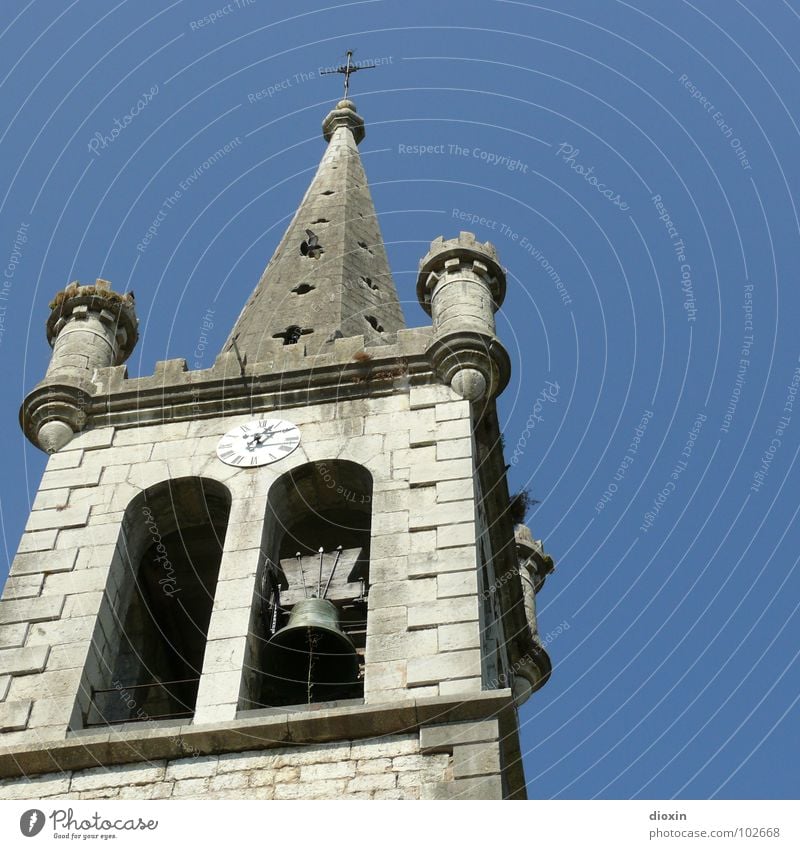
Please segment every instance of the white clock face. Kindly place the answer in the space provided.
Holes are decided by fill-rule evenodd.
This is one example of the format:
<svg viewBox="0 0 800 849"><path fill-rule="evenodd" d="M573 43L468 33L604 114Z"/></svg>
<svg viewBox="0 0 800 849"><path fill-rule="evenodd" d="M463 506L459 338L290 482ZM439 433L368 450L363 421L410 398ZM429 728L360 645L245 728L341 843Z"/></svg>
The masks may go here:
<svg viewBox="0 0 800 849"><path fill-rule="evenodd" d="M285 457L294 451L300 443L300 434L298 428L291 422L279 419L257 419L236 427L226 433L220 440L217 447L217 455L220 460L229 465L241 467L254 467L269 464Z"/></svg>

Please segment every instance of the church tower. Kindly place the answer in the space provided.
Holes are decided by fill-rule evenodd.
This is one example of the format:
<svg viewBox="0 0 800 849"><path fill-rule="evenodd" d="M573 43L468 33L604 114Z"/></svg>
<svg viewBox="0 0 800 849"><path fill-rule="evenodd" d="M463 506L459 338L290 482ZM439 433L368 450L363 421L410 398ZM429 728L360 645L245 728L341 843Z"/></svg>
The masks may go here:
<svg viewBox="0 0 800 849"><path fill-rule="evenodd" d="M535 597L553 564L521 522L508 491L495 399L509 380L510 360L495 331L495 313L503 304L506 278L493 246L467 233L434 241L420 263L416 293L432 325L406 329L358 148L366 127L353 102L345 98L322 122L327 147L315 178L211 369L189 370L183 358L159 362L153 375L130 379L124 363L138 339L133 296L115 293L106 281L70 285L53 300L46 330L53 357L44 378L26 397L19 416L26 436L50 456L0 604L0 796L4 798L328 798L525 799L517 709L550 675L550 662L536 630Z"/></svg>

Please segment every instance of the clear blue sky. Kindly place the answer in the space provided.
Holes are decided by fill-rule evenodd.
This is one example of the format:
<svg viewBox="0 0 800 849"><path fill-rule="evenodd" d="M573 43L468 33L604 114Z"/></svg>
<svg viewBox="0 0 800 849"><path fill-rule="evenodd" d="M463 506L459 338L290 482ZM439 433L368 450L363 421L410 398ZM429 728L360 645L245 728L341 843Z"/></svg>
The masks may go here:
<svg viewBox="0 0 800 849"><path fill-rule="evenodd" d="M218 348L265 265L323 153L319 122L339 95L341 79L316 73L352 48L381 67L355 75L352 90L368 129L361 149L409 325L427 323L413 293L417 263L432 238L466 228L494 241L509 272L509 293L498 324L514 363L513 379L499 402L513 489L527 484L540 500L528 520L559 564L540 596L540 623L556 668L551 681L521 712L526 769L533 798L786 798L797 794L798 600L800 401L791 393L798 367L800 5L797 1L687 2L561 0L557 3L364 0L340 5L234 0L45 3L5 0L0 25L0 76L4 119L0 128L0 326L3 573L14 552L45 461L21 436L16 413L24 395L43 375L49 354L43 333L48 301L68 280L101 277L135 291L142 327L130 374L150 374L157 359L192 356L206 310L215 310L211 348ZM180 190L152 239L142 241L166 200ZM239 137L229 153L186 182L211 155ZM551 400L535 405L550 380ZM485 218L468 227L459 214Z"/></svg>

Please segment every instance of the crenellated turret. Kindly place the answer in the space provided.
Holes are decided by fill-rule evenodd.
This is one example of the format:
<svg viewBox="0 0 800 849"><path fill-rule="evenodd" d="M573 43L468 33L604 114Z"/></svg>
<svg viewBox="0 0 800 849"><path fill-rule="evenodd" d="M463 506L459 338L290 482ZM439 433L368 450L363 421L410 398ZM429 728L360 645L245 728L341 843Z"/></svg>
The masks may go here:
<svg viewBox="0 0 800 849"><path fill-rule="evenodd" d="M536 595L544 585L546 578L554 569L553 559L544 552L542 541L534 539L529 528L523 524L516 524L515 529L515 540L526 615L532 638L536 651L531 653L517 670L514 689L517 703L522 703L549 678L552 666L539 634L536 607Z"/></svg>
<svg viewBox="0 0 800 849"><path fill-rule="evenodd" d="M94 391L93 377L98 369L123 363L132 352L138 337L133 295L115 293L107 281L99 279L92 285L70 284L54 298L50 305L51 313L46 325L47 339L53 351L45 377L26 397L20 412L20 419L26 436L36 445L48 453L54 453L68 443L86 425L89 404Z"/></svg>
<svg viewBox="0 0 800 849"><path fill-rule="evenodd" d="M496 335L494 315L505 298L506 278L492 243L479 243L471 232L461 232L458 237L445 241L441 236L432 242L430 252L421 260L417 286L417 296L423 308L433 319L434 339L428 350L433 365L442 380L464 398L471 400L493 397L504 389L510 375L510 358Z"/></svg>

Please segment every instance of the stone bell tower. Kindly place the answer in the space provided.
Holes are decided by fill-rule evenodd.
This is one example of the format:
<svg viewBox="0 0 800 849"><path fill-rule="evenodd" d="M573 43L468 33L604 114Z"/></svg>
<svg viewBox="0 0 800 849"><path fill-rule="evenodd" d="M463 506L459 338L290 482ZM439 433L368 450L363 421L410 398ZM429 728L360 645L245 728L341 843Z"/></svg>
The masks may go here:
<svg viewBox="0 0 800 849"><path fill-rule="evenodd" d="M513 513L494 399L509 380L510 364L494 325L505 294L505 275L493 246L467 233L434 241L421 263L416 292L433 325L406 329L358 149L366 130L353 102L345 98L322 123L327 149L300 206L211 369L188 370L184 359L159 362L153 375L130 378L124 364L138 337L132 296L115 294L106 282L68 286L52 303L46 331L54 352L45 379L25 398L20 415L25 435L50 456L0 604L0 796L7 798L525 798L516 709L549 678L550 663L536 629L535 595L553 564Z"/></svg>

